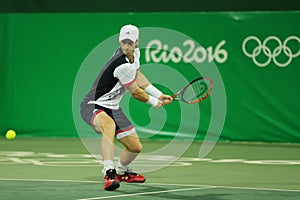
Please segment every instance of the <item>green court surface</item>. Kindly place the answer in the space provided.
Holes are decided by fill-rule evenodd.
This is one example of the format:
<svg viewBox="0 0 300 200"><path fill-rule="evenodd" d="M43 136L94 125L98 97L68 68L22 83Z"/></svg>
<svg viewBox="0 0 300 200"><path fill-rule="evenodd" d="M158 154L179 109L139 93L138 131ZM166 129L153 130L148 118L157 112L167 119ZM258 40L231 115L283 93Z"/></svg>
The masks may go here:
<svg viewBox="0 0 300 200"><path fill-rule="evenodd" d="M73 199L82 199L86 200L99 199L179 199L230 200L234 199L241 200L259 199L282 200L300 200L300 144L234 143L218 143L205 159L198 159L198 152L202 143L194 142L185 154L170 166L164 168L157 171L145 173L147 180L144 184L131 184L121 183L121 187L116 191L110 192L104 191L101 170L101 166L86 150L79 139L69 138L24 138L19 137L11 141L0 139L0 199L8 200L13 199L62 199L66 200ZM143 141L144 151L148 151L158 146L162 146L167 142L159 141ZM152 158L152 164L158 164L163 162L158 154L157 160ZM139 164L143 163L142 159Z"/></svg>

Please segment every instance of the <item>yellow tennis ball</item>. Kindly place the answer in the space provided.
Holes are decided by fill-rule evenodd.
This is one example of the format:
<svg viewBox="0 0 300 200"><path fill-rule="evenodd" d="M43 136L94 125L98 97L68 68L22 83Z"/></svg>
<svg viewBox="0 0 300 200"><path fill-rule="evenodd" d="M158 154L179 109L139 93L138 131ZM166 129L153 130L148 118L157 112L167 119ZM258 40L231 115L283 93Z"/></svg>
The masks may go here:
<svg viewBox="0 0 300 200"><path fill-rule="evenodd" d="M6 133L6 138L9 140L11 140L15 138L16 136L16 132L13 130L8 130Z"/></svg>

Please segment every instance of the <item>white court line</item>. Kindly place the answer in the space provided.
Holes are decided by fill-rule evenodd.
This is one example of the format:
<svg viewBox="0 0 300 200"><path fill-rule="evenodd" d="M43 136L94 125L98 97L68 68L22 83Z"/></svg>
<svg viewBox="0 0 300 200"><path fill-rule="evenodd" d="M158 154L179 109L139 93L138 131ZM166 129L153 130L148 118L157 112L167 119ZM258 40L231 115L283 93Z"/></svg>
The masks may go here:
<svg viewBox="0 0 300 200"><path fill-rule="evenodd" d="M168 185L181 186L185 186L196 187L203 186L207 187L211 186L215 188L224 188L235 189L252 190L270 191L274 191L291 192L300 192L300 190L292 189L283 189L277 188L279 189L273 188L262 188L248 187L244 187L230 186L214 185L192 185L176 184L172 184L156 183L150 183L148 184L163 185Z"/></svg>
<svg viewBox="0 0 300 200"><path fill-rule="evenodd" d="M179 189L167 190L151 192L146 192L130 194L116 195L111 196L97 197L90 198L76 199L79 200L96 200L100 199L117 198L133 196L136 196L150 194L166 193L173 192L185 191L194 190L198 190L205 189L214 188L212 185L212 187L200 188L191 188Z"/></svg>
<svg viewBox="0 0 300 200"><path fill-rule="evenodd" d="M212 185L196 185L190 184L192 185L184 184L177 184L159 183L145 183L143 184L150 185L160 185L188 187L204 187L209 188L207 187L218 188L226 188L233 189L252 190L270 191L274 191L293 192L300 192L300 190L294 189L283 189L277 188L279 189L273 188L264 188L244 187L236 187L232 186ZM64 182L83 183L103 183L100 181L95 181L75 180L64 180L44 179L27 179L7 178L0 178L0 181L26 181L31 182L29 181L36 182ZM134 183L130 183L130 184L134 185Z"/></svg>
<svg viewBox="0 0 300 200"><path fill-rule="evenodd" d="M57 180L51 179L53 180L49 179L26 179L10 178L0 178L0 181L20 181L37 182L65 182L82 183L99 183L99 181L92 181L76 180Z"/></svg>

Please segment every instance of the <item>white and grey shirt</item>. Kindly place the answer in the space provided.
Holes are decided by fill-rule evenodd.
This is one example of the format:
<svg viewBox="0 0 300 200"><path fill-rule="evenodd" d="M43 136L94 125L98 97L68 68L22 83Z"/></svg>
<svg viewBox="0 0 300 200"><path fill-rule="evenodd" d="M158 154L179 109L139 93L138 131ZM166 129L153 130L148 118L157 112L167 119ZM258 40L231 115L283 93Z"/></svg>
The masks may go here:
<svg viewBox="0 0 300 200"><path fill-rule="evenodd" d="M114 54L111 58L106 64L99 74L88 94L85 96L84 101L89 104L95 104L111 109L115 110L119 108L119 104L124 94L128 90L125 88L129 86L135 82L137 72L140 66L140 51L138 47L134 51L134 62L130 63L127 57L122 52L121 48L118 48Z"/></svg>

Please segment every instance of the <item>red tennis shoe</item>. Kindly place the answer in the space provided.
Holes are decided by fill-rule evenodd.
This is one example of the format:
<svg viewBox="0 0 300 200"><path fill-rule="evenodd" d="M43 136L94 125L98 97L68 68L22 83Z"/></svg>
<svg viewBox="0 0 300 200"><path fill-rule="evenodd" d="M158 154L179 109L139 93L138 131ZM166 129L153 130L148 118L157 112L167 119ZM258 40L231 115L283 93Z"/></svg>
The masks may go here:
<svg viewBox="0 0 300 200"><path fill-rule="evenodd" d="M115 179L119 182L124 182L122 181L129 183L144 183L146 180L147 179L143 176L139 174L134 172L130 169L129 168L127 169L126 170L123 175L116 174Z"/></svg>
<svg viewBox="0 0 300 200"><path fill-rule="evenodd" d="M104 190L112 191L118 189L120 186L119 182L116 179L116 170L114 169L110 169L106 171L106 174L104 178Z"/></svg>

